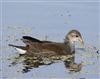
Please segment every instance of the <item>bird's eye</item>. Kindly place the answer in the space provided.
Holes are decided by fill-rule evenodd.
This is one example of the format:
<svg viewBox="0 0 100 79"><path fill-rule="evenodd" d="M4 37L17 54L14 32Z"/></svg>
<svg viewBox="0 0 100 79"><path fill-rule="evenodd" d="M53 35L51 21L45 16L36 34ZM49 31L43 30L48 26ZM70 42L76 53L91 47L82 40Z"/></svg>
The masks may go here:
<svg viewBox="0 0 100 79"><path fill-rule="evenodd" d="M78 37L78 35L75 36Z"/></svg>

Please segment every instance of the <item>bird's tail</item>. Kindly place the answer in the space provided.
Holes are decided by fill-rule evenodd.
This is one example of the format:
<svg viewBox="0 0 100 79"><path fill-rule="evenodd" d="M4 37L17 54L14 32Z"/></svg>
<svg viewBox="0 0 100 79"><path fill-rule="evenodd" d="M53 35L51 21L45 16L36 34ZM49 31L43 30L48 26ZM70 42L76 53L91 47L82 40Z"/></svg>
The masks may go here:
<svg viewBox="0 0 100 79"><path fill-rule="evenodd" d="M10 44L7 45L14 47L15 47L17 51L21 54L25 54L27 52L24 46L18 46Z"/></svg>
<svg viewBox="0 0 100 79"><path fill-rule="evenodd" d="M8 44L8 45L13 47L20 48L20 46L12 45L13 44Z"/></svg>
<svg viewBox="0 0 100 79"><path fill-rule="evenodd" d="M8 43L9 46L16 47L15 45L9 44Z"/></svg>

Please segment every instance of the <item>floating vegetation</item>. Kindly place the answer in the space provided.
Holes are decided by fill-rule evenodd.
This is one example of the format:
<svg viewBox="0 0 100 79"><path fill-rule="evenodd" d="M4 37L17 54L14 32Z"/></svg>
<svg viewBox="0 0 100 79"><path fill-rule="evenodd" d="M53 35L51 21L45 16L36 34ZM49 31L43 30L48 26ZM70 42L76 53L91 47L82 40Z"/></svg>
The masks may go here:
<svg viewBox="0 0 100 79"><path fill-rule="evenodd" d="M23 64L25 68L23 69L24 73L28 72L29 70L33 68L37 68L42 65L48 65L62 61L71 61L71 59L73 56L74 55L62 56L54 56L47 58L49 57L42 57L28 56L26 55L24 56L25 60L24 59Z"/></svg>
<svg viewBox="0 0 100 79"><path fill-rule="evenodd" d="M37 68L42 65L48 65L59 62L64 61L71 61L71 58L75 55L73 54L74 55L60 56L54 56L47 58L49 57L37 57L33 55L29 56L31 55L24 55L16 57L13 58L13 63L12 61L11 65L9 65L10 68L12 64L13 66L17 64L22 63L24 68L22 70L23 73L27 73L27 72L31 70L29 69L36 68Z"/></svg>

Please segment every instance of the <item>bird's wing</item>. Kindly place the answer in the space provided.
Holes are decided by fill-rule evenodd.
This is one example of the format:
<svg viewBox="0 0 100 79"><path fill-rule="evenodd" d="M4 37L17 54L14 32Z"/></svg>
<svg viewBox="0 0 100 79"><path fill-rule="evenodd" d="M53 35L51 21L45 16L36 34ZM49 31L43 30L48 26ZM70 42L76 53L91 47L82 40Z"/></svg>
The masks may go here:
<svg viewBox="0 0 100 79"><path fill-rule="evenodd" d="M27 45L29 45L35 43L51 43L51 41L42 41L38 39L28 36L23 36L22 41Z"/></svg>
<svg viewBox="0 0 100 79"><path fill-rule="evenodd" d="M43 53L43 54L48 54L49 55L49 54L52 54L52 55L66 55L66 52L67 54L69 53L69 49L66 51L66 48L63 43L34 43L30 45L31 50L34 50L35 49L35 50L41 50L39 51L40 53L39 54L42 54ZM68 53L67 52L68 52Z"/></svg>
<svg viewBox="0 0 100 79"><path fill-rule="evenodd" d="M35 38L33 38L29 36L23 36L22 41L23 39L23 43L24 42L28 41L41 43L43 42Z"/></svg>

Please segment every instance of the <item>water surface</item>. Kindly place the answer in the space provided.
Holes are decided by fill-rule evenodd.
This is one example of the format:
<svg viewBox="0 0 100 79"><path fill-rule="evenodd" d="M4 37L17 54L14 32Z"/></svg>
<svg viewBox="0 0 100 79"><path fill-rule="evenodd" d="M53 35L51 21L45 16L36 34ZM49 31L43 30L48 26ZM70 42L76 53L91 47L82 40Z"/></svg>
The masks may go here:
<svg viewBox="0 0 100 79"><path fill-rule="evenodd" d="M30 78L34 79L39 78L44 78L48 79L53 78L69 78L74 79L72 78L79 79L77 78L95 79L99 79L99 74L100 76L99 69L99 65L98 54L96 53L100 48L100 35L99 31L100 27L99 22L99 3L97 2L83 2L79 1L74 2L73 1L69 2L60 2L62 3L56 2L10 2L3 2L2 5L2 30L1 28L2 34L2 47L1 45L2 51L2 55L0 56L2 61L1 63L2 65L0 69L0 72L3 72L0 75L2 79L8 78L7 79L21 78L20 79L26 78ZM77 49L76 53L76 57L75 61L79 64L82 60L84 63L84 65L81 71L77 73L69 73L69 72L64 66L63 62L57 63L51 65L45 66L40 66L42 67L32 69L30 72L24 74L20 72L23 67L23 66L21 63L14 66L9 67L10 64L12 63L14 57L18 56L18 52L16 52L16 50L8 46L9 43L17 45L24 45L24 43L20 41L20 38L24 35L29 35L37 38L43 40L45 39L45 36L48 36L48 40L60 42L63 42L65 36L70 29L76 29L80 31L84 39L85 43L85 50L81 50ZM12 60L9 60L9 58L12 59Z"/></svg>

